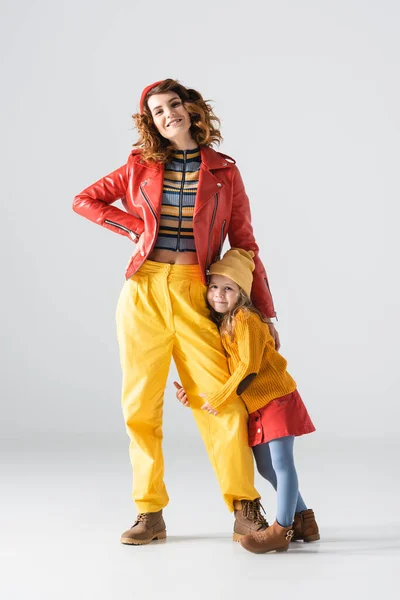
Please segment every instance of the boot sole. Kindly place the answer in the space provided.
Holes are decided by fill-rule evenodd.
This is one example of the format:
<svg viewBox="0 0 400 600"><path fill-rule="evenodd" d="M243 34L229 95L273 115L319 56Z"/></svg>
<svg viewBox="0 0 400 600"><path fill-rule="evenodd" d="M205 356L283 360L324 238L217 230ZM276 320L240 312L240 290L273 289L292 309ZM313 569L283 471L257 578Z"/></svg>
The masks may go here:
<svg viewBox="0 0 400 600"><path fill-rule="evenodd" d="M276 553L282 553L287 552L288 548L273 548L269 550L265 551L266 550L258 550L252 549L248 547L241 541L240 543L243 548L252 553L260 554L271 553L275 552Z"/></svg>
<svg viewBox="0 0 400 600"><path fill-rule="evenodd" d="M129 538L125 538L121 537L120 540L121 543L127 545L144 545L148 544L153 541L162 540L166 539L167 537L166 531L162 531L155 534L151 537L147 539L143 540Z"/></svg>

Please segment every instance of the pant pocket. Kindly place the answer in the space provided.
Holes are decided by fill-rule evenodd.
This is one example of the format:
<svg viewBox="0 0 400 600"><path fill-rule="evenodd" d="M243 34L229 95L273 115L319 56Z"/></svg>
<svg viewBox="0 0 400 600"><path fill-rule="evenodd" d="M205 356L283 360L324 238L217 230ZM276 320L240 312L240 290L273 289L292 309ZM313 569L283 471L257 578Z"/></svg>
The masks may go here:
<svg viewBox="0 0 400 600"><path fill-rule="evenodd" d="M117 321L120 321L127 317L137 312L141 297L147 297L148 286L147 275L137 273L125 282L119 297L116 309L116 313Z"/></svg>
<svg viewBox="0 0 400 600"><path fill-rule="evenodd" d="M133 288L132 292L133 292L132 300L135 310L143 310L149 303L149 277L147 273L140 273L140 271L134 274L134 276L128 281L132 281Z"/></svg>
<svg viewBox="0 0 400 600"><path fill-rule="evenodd" d="M189 281L188 288L188 297L191 308L199 314L199 315L209 317L209 310L207 306L206 296L207 292L207 287L200 281Z"/></svg>

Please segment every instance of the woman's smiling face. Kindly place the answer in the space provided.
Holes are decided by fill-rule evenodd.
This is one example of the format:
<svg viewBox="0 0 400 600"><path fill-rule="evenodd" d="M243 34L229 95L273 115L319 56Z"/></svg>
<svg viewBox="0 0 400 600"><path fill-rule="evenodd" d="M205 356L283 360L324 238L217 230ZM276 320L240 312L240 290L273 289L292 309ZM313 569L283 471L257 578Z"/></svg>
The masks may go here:
<svg viewBox="0 0 400 600"><path fill-rule="evenodd" d="M239 298L240 292L239 286L233 280L221 275L213 274L211 277L207 293L207 300L211 307L218 313L224 313L233 310Z"/></svg>
<svg viewBox="0 0 400 600"><path fill-rule="evenodd" d="M172 141L176 138L187 134L191 126L191 122L189 113L185 108L181 99L175 92L164 92L166 93L154 94L148 99L147 104L152 116L155 125L161 136Z"/></svg>

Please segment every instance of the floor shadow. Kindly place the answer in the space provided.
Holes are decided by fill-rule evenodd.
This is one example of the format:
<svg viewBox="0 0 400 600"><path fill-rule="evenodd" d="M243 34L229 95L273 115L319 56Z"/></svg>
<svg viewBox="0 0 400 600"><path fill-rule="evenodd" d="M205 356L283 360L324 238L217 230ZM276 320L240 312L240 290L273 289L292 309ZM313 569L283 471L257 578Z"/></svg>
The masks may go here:
<svg viewBox="0 0 400 600"><path fill-rule="evenodd" d="M289 548L290 554L314 555L318 554L323 555L358 555L373 554L389 552L400 552L400 545L399 536L394 533L389 538L386 534L384 538L376 536L371 536L357 539L357 536L329 536L319 541L310 543L298 542L293 542ZM200 542L214 542L239 546L239 544L232 541L231 535L227 534L196 534L192 535L168 535L167 540L157 542L177 543Z"/></svg>

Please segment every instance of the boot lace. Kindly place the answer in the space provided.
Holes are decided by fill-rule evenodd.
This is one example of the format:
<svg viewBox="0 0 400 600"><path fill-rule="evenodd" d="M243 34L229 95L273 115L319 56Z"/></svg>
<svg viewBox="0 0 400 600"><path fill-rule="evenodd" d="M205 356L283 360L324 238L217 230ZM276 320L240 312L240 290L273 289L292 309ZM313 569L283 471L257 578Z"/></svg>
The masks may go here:
<svg viewBox="0 0 400 600"><path fill-rule="evenodd" d="M137 522L148 522L150 515L149 513L141 513L137 515Z"/></svg>
<svg viewBox="0 0 400 600"><path fill-rule="evenodd" d="M265 510L261 503L259 499L256 499L252 501L242 501L243 509L243 516L248 519L252 521L257 525L268 527L268 523L264 516L261 513L261 508L265 515Z"/></svg>
<svg viewBox="0 0 400 600"><path fill-rule="evenodd" d="M137 516L136 520L132 526L131 529L136 526L139 522L143 522L146 523L149 521L150 513L139 513Z"/></svg>

